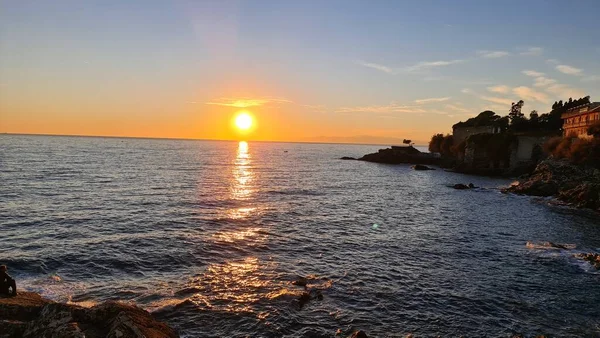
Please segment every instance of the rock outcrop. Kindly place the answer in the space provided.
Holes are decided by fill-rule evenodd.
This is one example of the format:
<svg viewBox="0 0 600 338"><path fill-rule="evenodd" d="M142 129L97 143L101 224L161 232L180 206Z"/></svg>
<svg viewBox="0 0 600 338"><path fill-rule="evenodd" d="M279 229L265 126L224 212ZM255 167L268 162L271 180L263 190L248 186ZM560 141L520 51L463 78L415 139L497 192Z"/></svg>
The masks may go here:
<svg viewBox="0 0 600 338"><path fill-rule="evenodd" d="M432 168L425 165L420 164L416 164L411 167L412 169L418 171L435 170L435 168Z"/></svg>
<svg viewBox="0 0 600 338"><path fill-rule="evenodd" d="M367 154L357 160L379 163L392 164L411 164L434 165L439 164L440 159L428 153L423 153L411 146L392 146L391 148L381 149L376 153Z"/></svg>
<svg viewBox="0 0 600 338"><path fill-rule="evenodd" d="M582 253L580 254L576 254L575 257L582 259L590 263L595 268L600 270L600 254L594 253Z"/></svg>
<svg viewBox="0 0 600 338"><path fill-rule="evenodd" d="M103 337L116 338L172 338L179 337L175 330L153 318L148 312L135 306L112 301L106 302L90 308L86 308L70 304L57 303L43 298L36 293L22 292L14 297L0 297L0 338L32 337L97 338Z"/></svg>
<svg viewBox="0 0 600 338"><path fill-rule="evenodd" d="M507 192L535 196L541 196L545 197L552 196L572 206L588 208L596 210L600 210L600 170L587 167L574 165L562 160L547 159L539 163L532 174L521 180L516 184L502 191Z"/></svg>

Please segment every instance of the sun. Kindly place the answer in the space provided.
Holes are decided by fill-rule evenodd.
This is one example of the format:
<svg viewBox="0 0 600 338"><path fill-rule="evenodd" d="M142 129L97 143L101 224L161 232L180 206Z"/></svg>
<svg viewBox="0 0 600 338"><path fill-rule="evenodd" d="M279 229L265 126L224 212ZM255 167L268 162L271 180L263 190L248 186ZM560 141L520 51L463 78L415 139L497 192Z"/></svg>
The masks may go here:
<svg viewBox="0 0 600 338"><path fill-rule="evenodd" d="M253 119L251 115L246 112L240 112L235 118L235 123L236 127L240 130L245 131L251 128L253 123Z"/></svg>

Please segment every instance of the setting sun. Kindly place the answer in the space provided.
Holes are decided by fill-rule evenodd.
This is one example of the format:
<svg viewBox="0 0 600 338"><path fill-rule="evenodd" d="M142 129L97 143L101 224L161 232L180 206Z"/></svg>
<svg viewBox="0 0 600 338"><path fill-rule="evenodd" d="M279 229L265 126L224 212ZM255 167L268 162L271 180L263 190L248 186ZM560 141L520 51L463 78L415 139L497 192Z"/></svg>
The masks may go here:
<svg viewBox="0 0 600 338"><path fill-rule="evenodd" d="M249 129L252 127L253 121L251 115L245 112L241 112L243 113L238 114L235 119L235 124L237 128L244 131Z"/></svg>

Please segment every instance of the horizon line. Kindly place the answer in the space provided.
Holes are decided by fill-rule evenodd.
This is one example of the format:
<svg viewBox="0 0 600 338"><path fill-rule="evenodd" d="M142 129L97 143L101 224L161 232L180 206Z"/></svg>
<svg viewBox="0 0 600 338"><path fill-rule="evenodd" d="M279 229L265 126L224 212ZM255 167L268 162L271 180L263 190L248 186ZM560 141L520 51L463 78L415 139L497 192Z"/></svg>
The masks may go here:
<svg viewBox="0 0 600 338"><path fill-rule="evenodd" d="M22 133L1 132L0 136L4 135L21 136L39 136L62 137L71 137L94 138L104 138L127 139L137 139L160 140L170 140L193 141L205 141L228 142L242 142L275 143L290 143L315 144L349 145L382 146L392 146L396 144L370 143L355 143L333 142L300 141L279 141L257 140L252 141L231 139L206 139L198 138L164 137L134 136L121 136L99 135L89 135L67 134ZM428 146L425 144L415 144L413 145L423 147Z"/></svg>

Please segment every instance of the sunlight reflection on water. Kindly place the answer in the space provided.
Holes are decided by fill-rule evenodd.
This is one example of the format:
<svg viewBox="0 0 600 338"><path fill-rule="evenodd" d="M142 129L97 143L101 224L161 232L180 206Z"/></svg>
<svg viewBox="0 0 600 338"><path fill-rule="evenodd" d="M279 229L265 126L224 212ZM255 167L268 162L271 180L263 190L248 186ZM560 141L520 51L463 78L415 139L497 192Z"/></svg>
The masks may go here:
<svg viewBox="0 0 600 338"><path fill-rule="evenodd" d="M249 198L254 191L254 174L251 169L251 156L249 152L249 147L247 142L241 141L238 145L237 155L234 161L233 173L233 177L230 188L232 197L235 200L245 200Z"/></svg>

